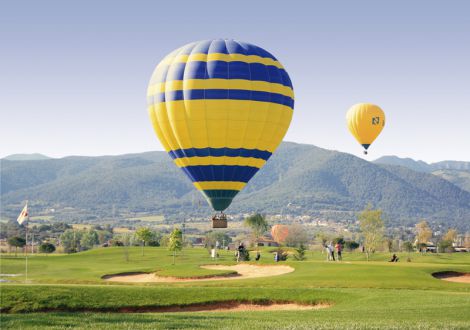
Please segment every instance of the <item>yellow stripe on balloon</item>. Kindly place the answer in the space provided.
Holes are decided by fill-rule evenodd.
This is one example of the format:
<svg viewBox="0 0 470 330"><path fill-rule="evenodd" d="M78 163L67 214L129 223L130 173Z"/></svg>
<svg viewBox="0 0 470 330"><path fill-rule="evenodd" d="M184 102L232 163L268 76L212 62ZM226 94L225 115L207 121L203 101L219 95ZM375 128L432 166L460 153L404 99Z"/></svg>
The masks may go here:
<svg viewBox="0 0 470 330"><path fill-rule="evenodd" d="M207 62L212 61L216 61L233 62L233 61L249 63L257 63L261 64L274 66L280 69L284 69L281 63L271 58L267 58L255 55L231 54L216 53L204 54L199 53L195 54L185 55L180 55L168 57L163 60L156 68L166 65L177 63L186 63L196 61Z"/></svg>
<svg viewBox="0 0 470 330"><path fill-rule="evenodd" d="M263 159L248 157L230 157L224 156L218 157L208 156L206 157L195 157L179 158L174 160L175 164L179 167L193 166L204 165L229 165L248 166L260 168L267 162Z"/></svg>
<svg viewBox="0 0 470 330"><path fill-rule="evenodd" d="M194 186L199 190L241 190L246 184L245 182L229 181L202 181L198 182L193 182Z"/></svg>
<svg viewBox="0 0 470 330"><path fill-rule="evenodd" d="M195 148L221 148L226 147L264 150L272 152L277 148L288 128L293 114L293 109L287 106L274 103L245 100L219 100L207 99L203 100L171 101L159 103L149 107L150 111L159 115L158 128L168 137L167 141L171 150Z"/></svg>
<svg viewBox="0 0 470 330"><path fill-rule="evenodd" d="M150 85L147 92L148 97L165 92L182 90L203 89L235 89L267 92L281 94L289 97L294 98L294 92L290 87L280 84L261 81L254 81L239 79L189 79L187 80L177 80L159 83L158 84Z"/></svg>

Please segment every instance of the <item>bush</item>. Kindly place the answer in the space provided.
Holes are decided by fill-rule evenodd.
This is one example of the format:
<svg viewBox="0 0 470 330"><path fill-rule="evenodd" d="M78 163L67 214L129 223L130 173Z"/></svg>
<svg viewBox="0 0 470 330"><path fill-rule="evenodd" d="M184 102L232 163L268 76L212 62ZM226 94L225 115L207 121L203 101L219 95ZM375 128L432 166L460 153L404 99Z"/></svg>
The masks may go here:
<svg viewBox="0 0 470 330"><path fill-rule="evenodd" d="M301 243L299 247L295 249L296 253L294 255L295 260L302 261L307 259L305 255L307 248L302 244Z"/></svg>
<svg viewBox="0 0 470 330"><path fill-rule="evenodd" d="M124 243L121 241L117 239L111 239L109 242L111 246L124 246Z"/></svg>
<svg viewBox="0 0 470 330"><path fill-rule="evenodd" d="M8 244L15 247L15 256L17 256L17 252L19 246L21 248L24 247L26 245L26 241L24 238L16 236L12 237L11 236L8 240Z"/></svg>
<svg viewBox="0 0 470 330"><path fill-rule="evenodd" d="M39 250L42 253L47 253L45 254L53 253L56 249L55 245L54 245L50 243L44 243L40 245Z"/></svg>
<svg viewBox="0 0 470 330"><path fill-rule="evenodd" d="M346 249L350 252L351 252L359 247L359 243L358 243L354 241L345 241L344 244L345 249Z"/></svg>
<svg viewBox="0 0 470 330"><path fill-rule="evenodd" d="M343 237L337 237L333 239L332 243L335 245L338 243L344 246L345 245L345 241Z"/></svg>

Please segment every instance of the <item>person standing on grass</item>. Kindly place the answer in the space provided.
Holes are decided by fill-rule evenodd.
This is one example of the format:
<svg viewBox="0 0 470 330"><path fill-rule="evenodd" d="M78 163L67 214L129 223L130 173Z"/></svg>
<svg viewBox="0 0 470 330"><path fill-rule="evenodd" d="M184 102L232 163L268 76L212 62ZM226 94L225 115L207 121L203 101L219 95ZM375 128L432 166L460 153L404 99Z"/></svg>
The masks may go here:
<svg viewBox="0 0 470 330"><path fill-rule="evenodd" d="M329 246L328 246L330 251L331 259L331 261L335 261L334 249L333 244L334 243L330 242Z"/></svg>
<svg viewBox="0 0 470 330"><path fill-rule="evenodd" d="M335 247L336 247L337 255L337 260L340 261L342 260L342 246L340 242L338 242Z"/></svg>
<svg viewBox="0 0 470 330"><path fill-rule="evenodd" d="M324 247L325 247L326 255L326 261L330 261L331 259L331 253L329 245L325 244Z"/></svg>

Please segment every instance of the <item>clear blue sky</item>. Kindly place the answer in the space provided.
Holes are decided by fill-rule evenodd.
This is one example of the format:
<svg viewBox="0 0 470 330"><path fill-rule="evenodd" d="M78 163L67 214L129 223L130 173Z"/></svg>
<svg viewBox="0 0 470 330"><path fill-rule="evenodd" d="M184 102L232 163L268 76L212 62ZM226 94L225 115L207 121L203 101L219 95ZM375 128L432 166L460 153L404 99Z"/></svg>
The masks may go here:
<svg viewBox="0 0 470 330"><path fill-rule="evenodd" d="M176 48L192 41L216 38L232 38L256 44L273 53L285 66L294 84L296 101L293 121L285 139L352 153L361 157L361 148L348 132L345 123L345 113L350 106L359 102L371 102L380 105L387 114L387 126L370 149L369 160L390 154L429 161L452 159L470 161L470 1L234 1L25 1L2 1L0 8L0 123L1 157L14 153L43 153L51 156L120 154L162 149L151 128L146 111L146 85L155 66L163 56Z"/></svg>

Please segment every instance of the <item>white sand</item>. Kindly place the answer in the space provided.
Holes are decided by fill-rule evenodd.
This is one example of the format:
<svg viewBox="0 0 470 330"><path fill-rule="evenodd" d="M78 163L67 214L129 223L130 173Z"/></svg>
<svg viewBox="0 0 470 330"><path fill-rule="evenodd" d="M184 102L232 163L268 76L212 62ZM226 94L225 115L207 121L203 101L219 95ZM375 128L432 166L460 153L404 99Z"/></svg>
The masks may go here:
<svg viewBox="0 0 470 330"><path fill-rule="evenodd" d="M126 307L119 310L120 313L167 313L190 312L231 312L254 311L290 311L309 310L313 310L331 307L331 304L324 303L312 305L308 305L293 303L278 303L274 302L263 304L250 303L246 302L228 301L222 301L217 303L197 304L185 306L165 306L143 307L132 308Z"/></svg>
<svg viewBox="0 0 470 330"><path fill-rule="evenodd" d="M201 266L201 268L219 270L227 270L236 271L238 275L222 276L216 276L200 278L179 278L158 276L154 273L132 274L126 274L111 276L107 276L103 279L107 281L129 283L159 283L182 282L210 281L219 280L232 280L276 276L286 274L294 271L294 268L285 265L265 266L246 264L238 264L233 266L221 265L209 265Z"/></svg>
<svg viewBox="0 0 470 330"><path fill-rule="evenodd" d="M436 277L442 280L447 281L459 283L470 283L470 273L461 273L459 274L455 273L455 275L449 275L444 273L442 274L435 274L435 278Z"/></svg>

